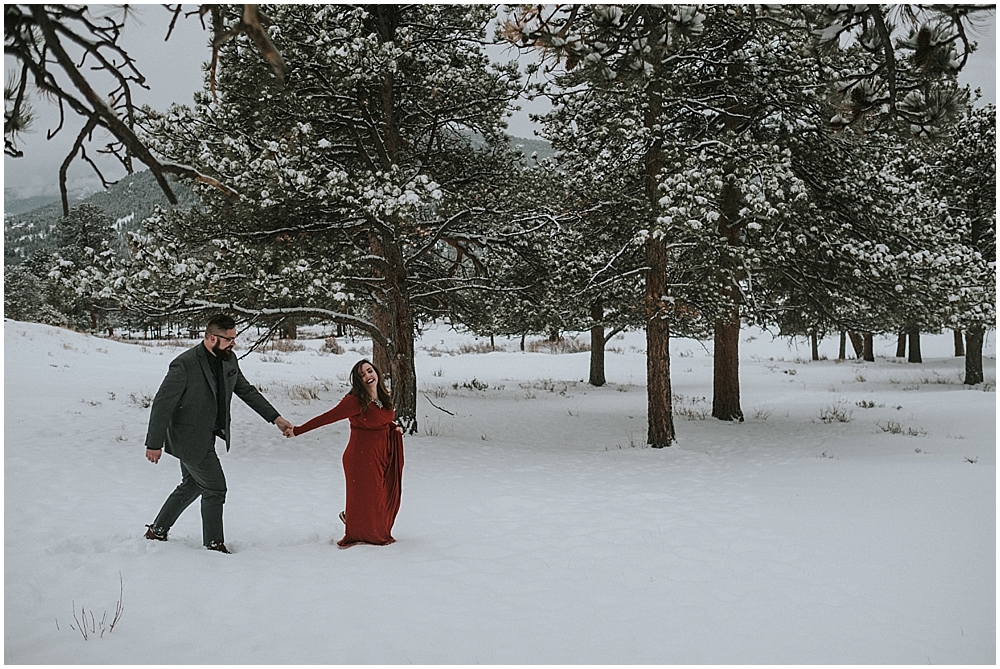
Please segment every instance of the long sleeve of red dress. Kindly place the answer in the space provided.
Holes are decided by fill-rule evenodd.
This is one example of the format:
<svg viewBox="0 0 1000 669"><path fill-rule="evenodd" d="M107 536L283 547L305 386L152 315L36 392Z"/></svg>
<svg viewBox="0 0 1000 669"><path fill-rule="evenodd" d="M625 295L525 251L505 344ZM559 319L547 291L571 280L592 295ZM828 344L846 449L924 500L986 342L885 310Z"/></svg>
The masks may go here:
<svg viewBox="0 0 1000 669"><path fill-rule="evenodd" d="M328 411L313 418L302 425L293 427L293 433L297 436L312 430L362 413L362 409L359 398L352 394L348 394L334 407Z"/></svg>
<svg viewBox="0 0 1000 669"><path fill-rule="evenodd" d="M350 439L343 456L343 463L346 481L345 536L337 543L342 549L361 543L384 545L394 542L391 531L400 506L403 459L403 445L401 436L394 423L394 411L390 408L382 408L372 403L363 410L357 397L350 393L334 408L294 428L294 434L299 435L322 426L347 418L351 425Z"/></svg>

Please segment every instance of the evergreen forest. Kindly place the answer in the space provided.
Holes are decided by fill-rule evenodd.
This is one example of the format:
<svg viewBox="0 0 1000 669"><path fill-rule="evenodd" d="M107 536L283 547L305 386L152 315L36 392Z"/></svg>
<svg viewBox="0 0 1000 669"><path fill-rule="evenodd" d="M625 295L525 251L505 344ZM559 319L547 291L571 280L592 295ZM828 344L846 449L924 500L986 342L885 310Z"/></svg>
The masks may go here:
<svg viewBox="0 0 1000 669"><path fill-rule="evenodd" d="M480 336L541 336L557 343L564 332L590 332L590 384L603 385L606 342L623 329L646 332L649 445L663 448L675 441L670 380L670 337L697 337L715 352L712 417L741 422L739 329L751 324L788 337L840 338L840 355L873 359L873 335L899 336L899 355L920 363L920 333L955 332L956 355L966 356L965 384L983 383L983 339L996 325L996 111L956 79L976 45L970 34L992 5L396 5L282 4L202 8L214 31L212 61L194 101L164 109L132 108L123 93L101 108L66 90L66 107L115 132L133 175L86 201L6 217L4 316L108 335L198 335L207 314L227 310L258 340L295 336L300 326L322 324L372 339L375 364L388 372L401 426L417 430L414 339L425 325L440 321ZM5 89L5 151L15 156L17 135L31 125L22 100L32 85L44 91L57 40L110 29L80 13L26 5L5 5L5 51L25 66ZM544 99L552 106L535 118L538 138L511 139L506 124L512 109L526 99ZM500 63L490 55L495 45L513 46L522 58Z"/></svg>

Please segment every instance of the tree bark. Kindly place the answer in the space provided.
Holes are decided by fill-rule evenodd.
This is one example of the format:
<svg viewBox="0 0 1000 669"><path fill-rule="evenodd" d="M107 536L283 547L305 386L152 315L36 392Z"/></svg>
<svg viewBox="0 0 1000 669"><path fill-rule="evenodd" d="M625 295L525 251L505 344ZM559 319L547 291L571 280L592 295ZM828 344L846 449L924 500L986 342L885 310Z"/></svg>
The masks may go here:
<svg viewBox="0 0 1000 669"><path fill-rule="evenodd" d="M384 293L375 297L372 304L372 322L383 336L390 341L394 341L391 330L391 318L389 308L388 296ZM392 379L392 370L391 355L387 347L377 340L372 339L372 362L374 366ZM376 233L371 231L369 239L372 255L385 258L388 265L384 246ZM385 272L376 265L372 270L373 274L386 280L388 288L389 280Z"/></svg>
<svg viewBox="0 0 1000 669"><path fill-rule="evenodd" d="M840 331L840 337L838 353L838 360L846 360L846 347L847 335L845 331Z"/></svg>
<svg viewBox="0 0 1000 669"><path fill-rule="evenodd" d="M396 421L404 431L411 434L417 431L417 401L414 350L415 328L404 257L398 241L390 231L384 228L380 232L373 231L371 235L373 254L385 258L385 269L376 275L385 277L385 290L373 307L373 321L379 330L387 334L388 345L382 352L377 345L373 346L373 363L385 354L391 380ZM400 119L396 112L395 81L393 71L387 70L382 78L375 102L380 106L381 123L371 125L371 136L383 169L388 170L398 163L402 145L400 137ZM369 16L383 44L389 44L395 41L400 18L400 7L396 5L373 5ZM381 222L386 226L398 228L397 222L391 219Z"/></svg>
<svg viewBox="0 0 1000 669"><path fill-rule="evenodd" d="M965 375L964 384L969 385L974 385L984 382L984 377L982 355L985 330L981 327L967 329L965 333Z"/></svg>
<svg viewBox="0 0 1000 669"><path fill-rule="evenodd" d="M713 417L721 420L742 422L744 418L740 403L739 357L740 305L743 301L736 274L739 270L728 253L719 258L719 290L733 306L728 314L715 322L715 344L713 366ZM739 213L742 205L742 189L735 175L735 166L731 160L724 167L724 184L722 189L718 223L718 232L726 241L729 248L741 246L740 232L744 224ZM727 133L738 134L748 115L743 102L739 97L728 99L723 116L724 126ZM737 59L728 67L726 77L736 81L744 74L743 59ZM727 48L734 50L740 47L735 39Z"/></svg>
<svg viewBox="0 0 1000 669"><path fill-rule="evenodd" d="M869 332L865 332L863 335L863 346L862 357L864 361L874 362L875 358L873 348L873 334Z"/></svg>
<svg viewBox="0 0 1000 669"><path fill-rule="evenodd" d="M647 414L648 426L647 441L652 448L669 447L675 439L672 409L669 346L669 321L664 318L667 274L667 246L662 236L650 235L644 244L647 265L645 303L647 354ZM659 73L654 71L645 90L645 107L642 122L653 138L643 157L645 198L649 209L650 230L656 230L656 213L660 196L658 185L659 176L665 165L662 138L654 129L661 121L663 101ZM652 62L657 63L656 68L662 67L659 51L665 41L659 39L660 28L653 26L649 36L649 44L653 51Z"/></svg>
<svg viewBox="0 0 1000 669"><path fill-rule="evenodd" d="M727 320L716 321L715 327L714 374L714 387L712 416L721 420L742 422L744 418L740 403L739 364L739 344L740 322L738 314L734 314Z"/></svg>
<svg viewBox="0 0 1000 669"><path fill-rule="evenodd" d="M961 357L965 356L965 349L962 331L958 330L954 330L953 333L954 341L955 357Z"/></svg>
<svg viewBox="0 0 1000 669"><path fill-rule="evenodd" d="M726 318L718 319L715 324L715 335L713 393L713 417L723 420L735 420L742 422L744 418L740 403L739 360L739 344L740 322L739 307L735 306ZM740 188L729 182L723 189L719 231L730 247L739 246L739 230L736 225L741 198ZM734 269L726 259L720 257L720 289L734 305L740 303L740 292L731 273Z"/></svg>
<svg viewBox="0 0 1000 669"><path fill-rule="evenodd" d="M287 319L281 330L281 338L286 339L293 340L297 339L297 322L293 319Z"/></svg>
<svg viewBox="0 0 1000 669"><path fill-rule="evenodd" d="M864 355L864 341L862 335L854 331L849 331L848 335L850 339L857 359L863 359Z"/></svg>
<svg viewBox="0 0 1000 669"><path fill-rule="evenodd" d="M669 330L668 321L662 317L665 305L662 299L666 288L666 245L663 239L651 237L646 240L646 261L648 267L645 300L647 356L647 398L648 430L647 441L652 448L669 447L675 439L672 408L669 348Z"/></svg>
<svg viewBox="0 0 1000 669"><path fill-rule="evenodd" d="M385 244L388 264L386 301L388 308L390 345L387 351L389 355L389 367L391 371L392 391L396 421L406 433L414 434L417 430L415 350L414 342L415 336L414 319L410 302L406 272L401 250L396 244Z"/></svg>
<svg viewBox="0 0 1000 669"><path fill-rule="evenodd" d="M603 300L598 300L592 305L591 314L594 324L591 329L591 340L590 373L589 384L598 387L605 385L606 381L605 370L605 334L603 322L604 315Z"/></svg>
<svg viewBox="0 0 1000 669"><path fill-rule="evenodd" d="M906 344L907 336L905 332L901 332L898 336L897 341L896 357L906 357Z"/></svg>
<svg viewBox="0 0 1000 669"><path fill-rule="evenodd" d="M818 336L815 329L810 330L811 352L811 358L814 362L820 360L818 344Z"/></svg>
<svg viewBox="0 0 1000 669"><path fill-rule="evenodd" d="M920 332L918 328L911 328L908 332L909 353L908 362L913 363L922 363L922 359L920 345Z"/></svg>

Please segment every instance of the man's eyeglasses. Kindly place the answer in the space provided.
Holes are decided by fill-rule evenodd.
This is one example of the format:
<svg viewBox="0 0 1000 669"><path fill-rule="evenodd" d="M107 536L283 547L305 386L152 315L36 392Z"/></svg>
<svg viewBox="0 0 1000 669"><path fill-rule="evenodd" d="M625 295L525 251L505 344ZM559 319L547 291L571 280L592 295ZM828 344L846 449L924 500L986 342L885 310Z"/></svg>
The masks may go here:
<svg viewBox="0 0 1000 669"><path fill-rule="evenodd" d="M230 342L234 342L236 341L236 337L232 337L232 338L221 335L216 334L212 336L214 336L219 339L222 339Z"/></svg>

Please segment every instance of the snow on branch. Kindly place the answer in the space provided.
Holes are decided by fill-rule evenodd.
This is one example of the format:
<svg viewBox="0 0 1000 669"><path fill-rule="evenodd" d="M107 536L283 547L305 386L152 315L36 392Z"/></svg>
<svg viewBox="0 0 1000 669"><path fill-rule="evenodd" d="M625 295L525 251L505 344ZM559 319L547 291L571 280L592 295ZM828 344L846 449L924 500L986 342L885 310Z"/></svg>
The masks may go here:
<svg viewBox="0 0 1000 669"><path fill-rule="evenodd" d="M389 341L372 321L353 315L325 309L312 307L291 307L254 309L235 304L227 304L198 300L189 300L185 302L195 308L175 310L174 314L187 312L216 310L236 313L249 318L296 317L309 317L326 319L334 322L352 326L364 331L379 343L385 346L389 346Z"/></svg>

